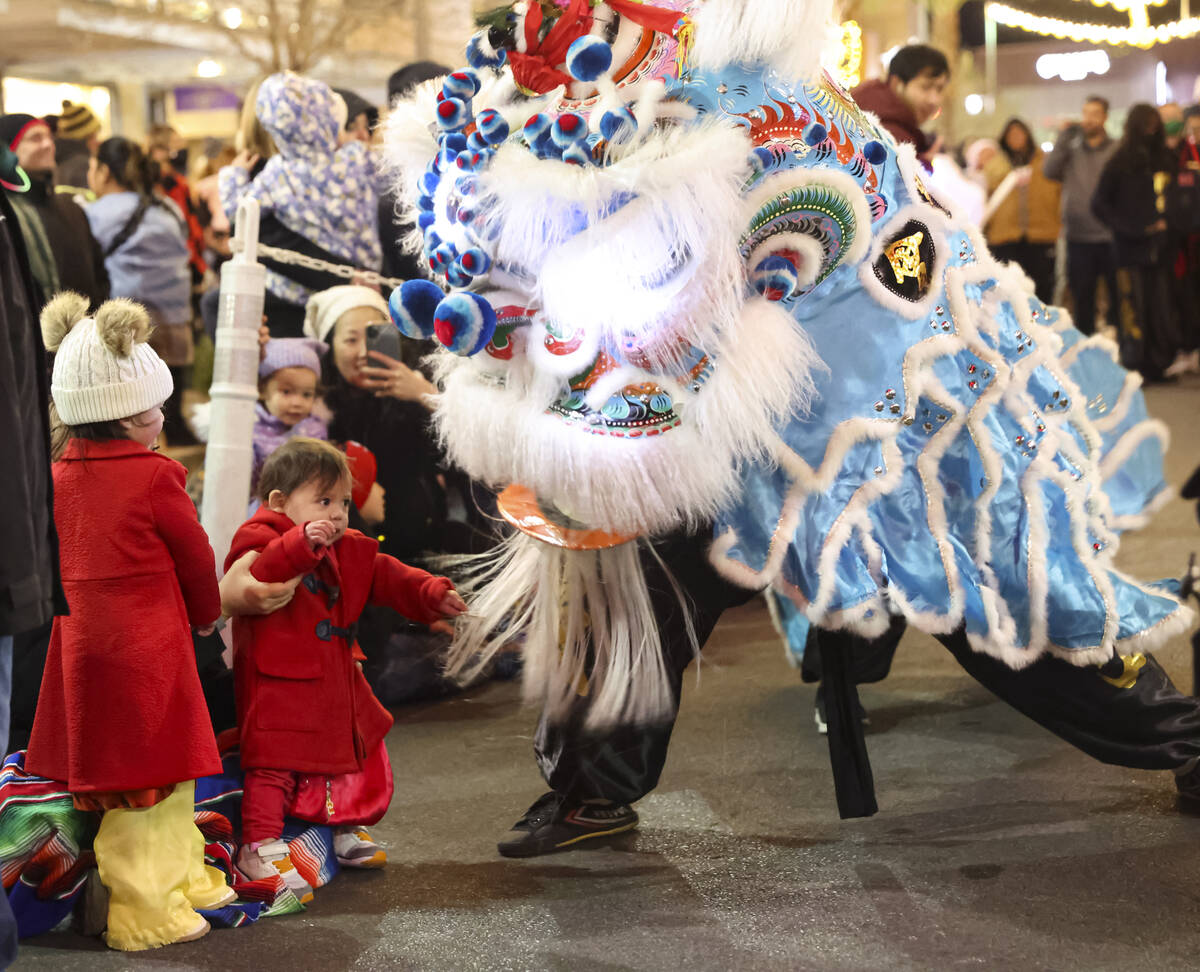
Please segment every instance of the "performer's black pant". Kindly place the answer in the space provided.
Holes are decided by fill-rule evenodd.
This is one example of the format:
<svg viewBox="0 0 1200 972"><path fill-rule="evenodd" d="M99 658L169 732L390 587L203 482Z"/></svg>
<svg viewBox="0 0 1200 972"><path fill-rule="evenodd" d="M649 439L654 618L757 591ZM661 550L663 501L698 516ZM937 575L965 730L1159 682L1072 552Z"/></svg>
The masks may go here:
<svg viewBox="0 0 1200 972"><path fill-rule="evenodd" d="M1107 321L1112 327L1117 327L1117 312L1118 296L1115 255L1112 242L1087 243L1067 241L1067 278L1074 304L1074 326L1085 335L1094 334L1096 317L1096 297L1098 282L1103 279L1107 288L1108 304Z"/></svg>
<svg viewBox="0 0 1200 972"><path fill-rule="evenodd" d="M1003 262L1015 262L1033 280L1036 295L1042 302L1048 305L1053 303L1055 285L1055 244L1036 243L1023 239L1017 242L998 245L991 248L994 257Z"/></svg>
<svg viewBox="0 0 1200 972"><path fill-rule="evenodd" d="M1095 666L1080 667L1047 655L1020 672L970 648L964 631L938 638L968 673L1004 701L1060 737L1102 762L1142 769L1175 770L1200 754L1200 700L1180 693L1154 658L1149 655L1130 688L1118 688ZM571 800L604 799L629 804L650 792L657 784L667 753L675 717L656 725L619 727L602 733L584 732L581 726L587 700L581 697L579 709L562 724L551 725L543 717L534 744L541 772L552 789ZM694 625L701 646L707 640L724 608L746 601L753 594L727 584L709 566L703 551L708 539L694 537L671 540L657 549L694 604ZM694 658L677 602L656 564L647 571L652 600L658 613L665 655L678 705L683 674ZM822 639L839 636L836 632L821 632ZM896 638L895 630L882 637Z"/></svg>

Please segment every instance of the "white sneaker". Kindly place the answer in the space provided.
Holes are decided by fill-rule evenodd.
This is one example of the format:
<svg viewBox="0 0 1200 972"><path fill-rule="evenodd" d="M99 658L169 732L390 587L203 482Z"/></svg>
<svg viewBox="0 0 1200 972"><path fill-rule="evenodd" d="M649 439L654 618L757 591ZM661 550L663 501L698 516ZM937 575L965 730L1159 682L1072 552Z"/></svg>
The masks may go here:
<svg viewBox="0 0 1200 972"><path fill-rule="evenodd" d="M381 846L374 842L366 828L359 826L351 826L335 829L333 844L338 863L345 867L364 868L383 868L387 862L386 853Z"/></svg>
<svg viewBox="0 0 1200 972"><path fill-rule="evenodd" d="M1163 373L1165 377L1174 378L1190 373L1200 372L1200 351L1194 351L1190 353L1180 351L1177 355L1173 363L1165 369Z"/></svg>
<svg viewBox="0 0 1200 972"><path fill-rule="evenodd" d="M300 875L291 859L287 843L281 839L262 843L254 850L248 845L243 845L238 854L237 867L250 880L260 880L271 877L280 877L303 905L309 903L314 897L313 887Z"/></svg>

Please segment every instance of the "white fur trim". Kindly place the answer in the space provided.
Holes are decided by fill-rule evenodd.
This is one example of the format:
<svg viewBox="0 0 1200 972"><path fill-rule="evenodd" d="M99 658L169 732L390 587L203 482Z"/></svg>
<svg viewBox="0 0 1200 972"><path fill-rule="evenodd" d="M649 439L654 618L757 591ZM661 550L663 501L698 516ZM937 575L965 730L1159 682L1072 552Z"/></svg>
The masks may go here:
<svg viewBox="0 0 1200 972"><path fill-rule="evenodd" d="M820 71L822 51L834 40L832 3L828 0L706 0L693 14L695 29L694 66L715 72L731 64L760 65L771 68L790 81L815 77Z"/></svg>

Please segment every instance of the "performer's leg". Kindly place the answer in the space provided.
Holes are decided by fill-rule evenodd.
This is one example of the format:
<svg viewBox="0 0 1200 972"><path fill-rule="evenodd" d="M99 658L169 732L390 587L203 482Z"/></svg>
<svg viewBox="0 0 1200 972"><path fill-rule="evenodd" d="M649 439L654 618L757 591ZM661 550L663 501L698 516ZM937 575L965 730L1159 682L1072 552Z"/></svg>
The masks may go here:
<svg viewBox="0 0 1200 972"><path fill-rule="evenodd" d="M582 726L587 713L587 699L581 698L579 706L563 724L552 724L542 718L535 738L535 753L544 777L554 791L571 800L602 799L621 804L633 803L655 787L664 764L675 716L657 725L624 726L598 733L585 731ZM690 604L697 641L701 646L706 642L725 608L749 599L754 592L731 586L710 567L705 551L710 537L704 535L674 536L655 546L658 554ZM694 656L681 606L672 584L657 562L650 558L646 561L646 580L658 625L671 685L677 708L684 673Z"/></svg>
<svg viewBox="0 0 1200 972"><path fill-rule="evenodd" d="M1085 335L1091 335L1095 332L1096 312L1096 293L1102 270L1103 253L1097 254L1097 247L1105 248L1107 244L1069 243L1067 245L1067 277L1075 308L1074 319L1075 327Z"/></svg>
<svg viewBox="0 0 1200 972"><path fill-rule="evenodd" d="M656 725L623 726L601 732L584 730L588 701L581 696L577 709L561 722L540 721L535 739L535 756L551 791L536 801L497 846L504 856L533 856L571 848L586 840L629 831L637 825L638 817L629 805L656 787L667 753L675 715ZM703 647L725 608L747 601L755 593L726 583L711 567L705 555L711 536L706 532L690 536L676 535L654 547L687 600L697 641ZM677 709L684 673L695 657L682 610L672 584L654 558L646 559L646 577Z"/></svg>
<svg viewBox="0 0 1200 972"><path fill-rule="evenodd" d="M1200 699L1180 694L1153 656L1133 656L1133 660L1117 658L1104 667L1079 666L1048 656L1017 672L991 656L972 650L963 631L939 638L968 673L1004 701L1060 737L1102 762L1142 769L1185 770L1200 756Z"/></svg>

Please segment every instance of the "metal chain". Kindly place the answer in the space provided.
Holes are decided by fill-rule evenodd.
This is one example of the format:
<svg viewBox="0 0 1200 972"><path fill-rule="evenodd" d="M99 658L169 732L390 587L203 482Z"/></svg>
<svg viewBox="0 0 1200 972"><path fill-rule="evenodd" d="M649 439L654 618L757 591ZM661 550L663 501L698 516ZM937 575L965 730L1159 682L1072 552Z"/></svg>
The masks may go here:
<svg viewBox="0 0 1200 972"><path fill-rule="evenodd" d="M306 269L336 276L349 280L357 279L367 286L384 286L391 290L400 286L406 281L398 278L384 277L375 271L360 269L350 266L333 264L323 260L293 251L261 244L256 245L256 255L260 258L265 257L282 264L295 265ZM244 243L236 237L230 241L233 253L243 252Z"/></svg>

